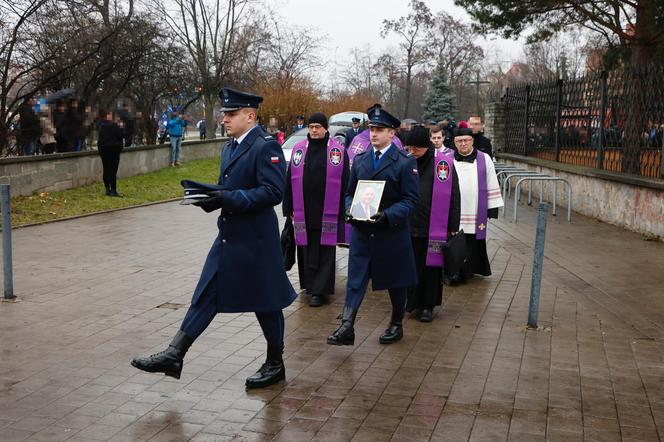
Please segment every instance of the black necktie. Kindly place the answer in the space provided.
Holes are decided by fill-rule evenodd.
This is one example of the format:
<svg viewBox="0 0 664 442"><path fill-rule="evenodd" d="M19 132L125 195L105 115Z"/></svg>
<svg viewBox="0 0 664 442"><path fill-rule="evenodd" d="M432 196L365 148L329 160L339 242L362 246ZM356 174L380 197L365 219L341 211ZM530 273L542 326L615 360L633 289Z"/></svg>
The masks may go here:
<svg viewBox="0 0 664 442"><path fill-rule="evenodd" d="M381 151L376 151L375 154L375 162L378 163L381 155Z"/></svg>
<svg viewBox="0 0 664 442"><path fill-rule="evenodd" d="M238 144L236 139L233 139L231 142L230 146L231 158L234 156Z"/></svg>

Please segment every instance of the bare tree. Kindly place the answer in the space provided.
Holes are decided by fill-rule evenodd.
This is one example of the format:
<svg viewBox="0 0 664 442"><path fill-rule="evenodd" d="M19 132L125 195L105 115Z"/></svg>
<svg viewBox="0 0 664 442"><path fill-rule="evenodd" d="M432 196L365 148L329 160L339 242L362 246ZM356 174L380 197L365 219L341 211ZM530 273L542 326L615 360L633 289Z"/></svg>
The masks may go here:
<svg viewBox="0 0 664 442"><path fill-rule="evenodd" d="M272 79L277 81L278 87L287 88L291 87L296 80L301 80L322 63L316 53L322 41L322 37L313 37L314 30L295 27L282 28L279 24L275 22L270 35L270 46L268 50L269 55L265 61L267 67L267 71Z"/></svg>
<svg viewBox="0 0 664 442"><path fill-rule="evenodd" d="M374 72L378 72L381 74L378 78L374 80L374 84L377 89L383 91L381 95L381 100L390 107L396 104L397 93L401 85L401 80L404 75L404 71L398 61L398 55L391 51L387 51L379 56L377 61L373 67ZM375 83L380 82L380 84Z"/></svg>
<svg viewBox="0 0 664 442"><path fill-rule="evenodd" d="M215 128L214 109L218 92L222 86L230 82L230 69L243 54L235 49L235 41L240 25L240 19L250 0L173 0L176 10L174 14L164 14L167 22L173 31L178 42L185 48L195 67L200 87L200 94L204 102L207 128ZM215 130L207 130L207 137L215 138ZM166 3L158 3L161 9L166 10Z"/></svg>
<svg viewBox="0 0 664 442"><path fill-rule="evenodd" d="M405 89L404 108L402 114L404 118L408 116L413 82L414 71L416 67L426 62L431 54L431 42L432 44L431 32L434 25L433 17L431 12L427 5L422 1L418 0L410 0L410 12L407 16L396 19L383 21L383 28L381 34L384 37L391 33L397 34L400 38L401 42L399 46L403 52L403 56L402 63L404 67L405 75Z"/></svg>
<svg viewBox="0 0 664 442"><path fill-rule="evenodd" d="M477 43L479 36L468 24L456 19L446 12L439 12L435 17L435 31L433 39L433 51L436 56L435 61L445 73L450 84L455 85L466 81L470 75L475 73L482 63L484 56L484 51Z"/></svg>
<svg viewBox="0 0 664 442"><path fill-rule="evenodd" d="M9 128L16 116L19 103L25 98L61 82L62 78L72 75L78 67L95 57L118 32L119 27L131 12L114 9L114 16L108 19L109 27L102 27L94 32L90 32L99 22L95 21L96 8L84 2L70 3L63 0L19 0L12 2L0 2L0 18L2 25L0 32L0 150L8 144ZM66 24L63 28L45 27L46 22ZM133 0L129 4L129 11L133 10ZM79 15L82 9L91 13ZM83 34L91 36L84 39L80 38Z"/></svg>
<svg viewBox="0 0 664 442"><path fill-rule="evenodd" d="M373 92L375 72L374 70L375 62L369 47L365 46L364 48L355 48L351 50L349 58L343 62L344 70L341 76L345 84L350 90L354 94L365 92Z"/></svg>
<svg viewBox="0 0 664 442"><path fill-rule="evenodd" d="M556 34L547 42L535 42L528 44L524 47L524 53L525 63L532 66L536 81L550 80L552 77L565 79L581 75L585 69L588 52L591 47L587 35L579 30Z"/></svg>
<svg viewBox="0 0 664 442"><path fill-rule="evenodd" d="M141 62L135 68L133 78L127 89L127 95L134 104L137 111L141 114L139 120L140 131L144 134L146 144L155 144L159 119L159 114L154 110L163 109L174 100L178 92L178 88L184 83L195 83L195 77L185 56L184 49L171 40L166 37L158 40L144 52Z"/></svg>

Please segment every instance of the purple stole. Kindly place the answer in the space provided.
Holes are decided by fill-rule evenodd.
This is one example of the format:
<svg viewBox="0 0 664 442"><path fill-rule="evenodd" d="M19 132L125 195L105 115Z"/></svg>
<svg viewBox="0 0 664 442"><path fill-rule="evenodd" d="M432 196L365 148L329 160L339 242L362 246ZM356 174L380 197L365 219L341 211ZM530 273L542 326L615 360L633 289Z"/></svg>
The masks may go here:
<svg viewBox="0 0 664 442"><path fill-rule="evenodd" d="M486 161L484 153L476 149L477 153L476 164L477 164L478 186L478 203L476 223L476 239L485 240L488 220L488 197L486 171Z"/></svg>
<svg viewBox="0 0 664 442"><path fill-rule="evenodd" d="M370 129L366 129L354 137L348 149L349 164L352 168L352 163L356 155L367 150L371 147L370 136ZM395 135L392 140L393 144L401 150L405 149L400 139Z"/></svg>
<svg viewBox="0 0 664 442"><path fill-rule="evenodd" d="M432 267L442 267L444 263L444 255L443 250L447 237L449 213L451 202L453 176L454 172L454 156L441 152L436 152L434 159L434 174L428 245L427 250L426 265ZM476 239L486 239L487 211L488 200L485 157L482 152L478 151L476 160L478 180L478 201L476 233Z"/></svg>
<svg viewBox="0 0 664 442"><path fill-rule="evenodd" d="M330 137L327 146L326 185L324 199L321 239L321 245L333 246L337 244L339 237L343 237L343 228L339 228L339 212L343 171L345 148L335 138ZM304 167L309 141L303 140L294 146L291 158L291 179L293 199L293 212L295 237L296 245L307 246L306 222L305 218L303 180Z"/></svg>

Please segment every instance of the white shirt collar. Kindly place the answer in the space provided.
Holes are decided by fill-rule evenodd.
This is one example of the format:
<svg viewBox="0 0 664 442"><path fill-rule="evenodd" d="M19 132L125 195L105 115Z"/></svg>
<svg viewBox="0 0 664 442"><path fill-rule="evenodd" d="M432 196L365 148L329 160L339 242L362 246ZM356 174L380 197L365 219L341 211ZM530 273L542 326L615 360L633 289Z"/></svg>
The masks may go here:
<svg viewBox="0 0 664 442"><path fill-rule="evenodd" d="M376 152L380 151L382 156L390 149L392 144L390 143L389 145L381 149L377 149L376 147L372 145L374 157L375 157Z"/></svg>
<svg viewBox="0 0 664 442"><path fill-rule="evenodd" d="M257 127L259 126L255 125L244 133L244 134L237 138L236 139L237 145L239 146L242 141L246 138L249 133Z"/></svg>

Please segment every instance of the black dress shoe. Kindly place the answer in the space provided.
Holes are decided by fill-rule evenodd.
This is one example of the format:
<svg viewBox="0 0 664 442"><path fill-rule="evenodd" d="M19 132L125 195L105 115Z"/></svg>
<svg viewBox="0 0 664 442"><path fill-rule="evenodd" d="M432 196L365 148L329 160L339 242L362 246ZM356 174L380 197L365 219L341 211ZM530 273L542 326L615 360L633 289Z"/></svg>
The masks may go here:
<svg viewBox="0 0 664 442"><path fill-rule="evenodd" d="M310 295L309 302L309 306L312 307L319 307L323 305L324 304L324 300L322 296L318 295Z"/></svg>
<svg viewBox="0 0 664 442"><path fill-rule="evenodd" d="M131 365L141 370L152 373L163 373L167 376L172 377L176 379L180 379L181 373L183 366L183 360L186 353L193 342L195 340L181 331L179 331L167 349L163 351L147 357L136 357L131 361Z"/></svg>
<svg viewBox="0 0 664 442"><path fill-rule="evenodd" d="M344 307L342 318L342 324L338 329L334 331L332 335L328 336L327 341L327 345L354 345L355 338L354 327L355 318L358 310L348 307Z"/></svg>
<svg viewBox="0 0 664 442"><path fill-rule="evenodd" d="M108 196L117 197L122 197L122 195L115 190L111 190L110 195Z"/></svg>
<svg viewBox="0 0 664 442"><path fill-rule="evenodd" d="M283 361L275 360L267 360L255 374L246 379L246 389L263 388L275 384L285 379L285 369Z"/></svg>
<svg viewBox="0 0 664 442"><path fill-rule="evenodd" d="M432 309L428 308L422 308L420 314L420 319L418 319L422 322L432 322L433 316Z"/></svg>
<svg viewBox="0 0 664 442"><path fill-rule="evenodd" d="M379 344L391 344L396 342L402 339L403 335L403 330L402 323L391 323L385 331L379 338Z"/></svg>
<svg viewBox="0 0 664 442"><path fill-rule="evenodd" d="M354 345L355 338L354 329L353 325L347 322L342 322L342 325L331 335L327 337L327 345Z"/></svg>

